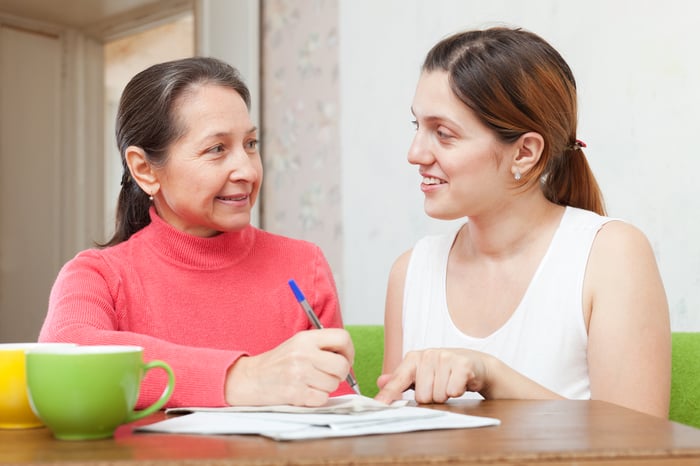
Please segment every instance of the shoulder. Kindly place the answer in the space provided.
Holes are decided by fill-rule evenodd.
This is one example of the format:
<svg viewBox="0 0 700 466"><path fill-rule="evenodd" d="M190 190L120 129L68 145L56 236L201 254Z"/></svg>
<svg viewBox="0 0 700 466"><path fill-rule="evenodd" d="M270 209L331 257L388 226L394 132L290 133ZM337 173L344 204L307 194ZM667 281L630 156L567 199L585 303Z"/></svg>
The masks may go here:
<svg viewBox="0 0 700 466"><path fill-rule="evenodd" d="M84 250L79 252L70 260L65 264L64 268L75 267L79 268L86 267L95 267L99 268L104 267L109 260L110 256L118 257L119 255L117 249L122 249L117 246L114 246L103 249L93 248Z"/></svg>
<svg viewBox="0 0 700 466"><path fill-rule="evenodd" d="M408 268L414 253L420 254L423 252L427 252L434 249L436 245L440 243L440 239L445 235L429 235L431 236L426 236L418 240L413 247L400 254L395 260L392 266L390 274L390 279L394 279L400 277L404 277Z"/></svg>
<svg viewBox="0 0 700 466"><path fill-rule="evenodd" d="M615 256L625 255L631 252L651 251L651 246L646 235L637 227L625 221L614 219L608 219L600 228L593 247L594 251L601 252Z"/></svg>
<svg viewBox="0 0 700 466"><path fill-rule="evenodd" d="M654 251L646 235L637 227L627 222L619 220L610 220L601 226L592 246L589 261L589 271L596 277L604 282L615 283L635 277L640 278L646 275L654 275L658 273Z"/></svg>
<svg viewBox="0 0 700 466"><path fill-rule="evenodd" d="M129 273L134 267L134 262L138 260L142 256L140 248L142 247L143 242L134 241L133 237L128 240L120 243L116 245L103 248L92 248L83 250L79 252L63 266L63 271L76 271L85 272L89 271L103 276L106 278L111 276L116 277Z"/></svg>
<svg viewBox="0 0 700 466"><path fill-rule="evenodd" d="M578 208L568 207L563 225L567 228L573 230L586 230L592 232L595 236L595 240L593 246L593 250L601 250L613 252L611 249L628 248L643 248L648 246L647 238L641 230L632 224L622 219L612 217L602 216L594 212Z"/></svg>
<svg viewBox="0 0 700 466"><path fill-rule="evenodd" d="M435 260L442 260L443 256L449 252L462 225L456 228L443 233L426 235L418 240L409 251L402 254L397 260L405 261L410 264L412 258L420 262L426 261L431 262Z"/></svg>
<svg viewBox="0 0 700 466"><path fill-rule="evenodd" d="M583 229L590 230L590 229L597 230L607 223L617 219L600 215L592 211L574 207L568 206L565 211L564 217L562 221L562 226L570 229L585 230Z"/></svg>
<svg viewBox="0 0 700 466"><path fill-rule="evenodd" d="M390 272L390 280L392 281L396 279L405 277L408 266L413 252L413 247L403 253L397 257L392 266Z"/></svg>
<svg viewBox="0 0 700 466"><path fill-rule="evenodd" d="M390 279L399 278L403 280L411 263L413 258L418 258L418 263L427 260L441 260L445 252L448 253L460 228L444 233L428 235L423 237L416 242L413 247L405 251L396 258L392 266L390 274Z"/></svg>
<svg viewBox="0 0 700 466"><path fill-rule="evenodd" d="M53 286L54 293L66 290L81 289L87 287L99 287L106 286L111 289L118 287L121 280L119 265L120 255L114 250L116 246L104 249L87 249L79 252L63 265L57 276Z"/></svg>

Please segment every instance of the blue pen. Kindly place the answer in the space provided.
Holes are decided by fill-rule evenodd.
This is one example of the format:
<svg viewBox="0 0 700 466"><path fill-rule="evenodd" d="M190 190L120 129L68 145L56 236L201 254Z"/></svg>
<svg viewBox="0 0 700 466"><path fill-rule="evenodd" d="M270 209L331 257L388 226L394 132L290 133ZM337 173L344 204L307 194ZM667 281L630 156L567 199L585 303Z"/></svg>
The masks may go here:
<svg viewBox="0 0 700 466"><path fill-rule="evenodd" d="M288 283L301 307L304 310L313 326L318 329L324 328L308 302L303 294L293 279L288 281ZM350 372L346 378L347 382L354 391L359 395L361 395L357 382Z"/></svg>

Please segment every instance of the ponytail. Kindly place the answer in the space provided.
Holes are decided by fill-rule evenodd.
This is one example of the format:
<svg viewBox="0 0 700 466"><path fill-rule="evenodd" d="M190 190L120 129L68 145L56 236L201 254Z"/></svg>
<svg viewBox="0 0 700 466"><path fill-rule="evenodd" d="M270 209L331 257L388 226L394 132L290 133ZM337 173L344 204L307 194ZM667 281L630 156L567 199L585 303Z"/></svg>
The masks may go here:
<svg viewBox="0 0 700 466"><path fill-rule="evenodd" d="M122 176L121 189L118 199L115 221L115 232L111 239L105 243L96 243L97 246L103 248L113 246L127 240L135 233L146 226L151 222L149 211L151 204L149 197L138 185L131 176L127 165L125 168Z"/></svg>
<svg viewBox="0 0 700 466"><path fill-rule="evenodd" d="M550 163L545 175L543 176L542 189L546 198L552 202L560 205L576 207L592 211L600 215L606 215L606 211L602 193L583 152L581 144L575 144L568 147L561 156L550 158Z"/></svg>

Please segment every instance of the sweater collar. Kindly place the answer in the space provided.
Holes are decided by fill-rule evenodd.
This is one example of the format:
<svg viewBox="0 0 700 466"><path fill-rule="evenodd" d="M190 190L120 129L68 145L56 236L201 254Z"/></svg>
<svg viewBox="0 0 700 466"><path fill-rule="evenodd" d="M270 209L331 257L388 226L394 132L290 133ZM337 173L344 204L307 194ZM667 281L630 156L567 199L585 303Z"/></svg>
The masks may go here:
<svg viewBox="0 0 700 466"><path fill-rule="evenodd" d="M151 223L141 231L143 240L153 248L157 253L178 263L195 268L220 268L234 264L246 257L252 248L255 237L255 228L250 225L239 231L233 232L225 232L212 237L199 237L178 230L159 217L152 206L149 211Z"/></svg>

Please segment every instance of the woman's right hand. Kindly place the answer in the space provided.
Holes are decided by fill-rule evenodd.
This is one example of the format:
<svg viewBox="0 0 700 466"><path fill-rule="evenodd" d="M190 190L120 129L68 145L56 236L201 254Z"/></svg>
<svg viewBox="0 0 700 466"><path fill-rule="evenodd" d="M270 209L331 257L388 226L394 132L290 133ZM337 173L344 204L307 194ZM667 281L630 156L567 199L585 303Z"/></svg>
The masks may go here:
<svg viewBox="0 0 700 466"><path fill-rule="evenodd" d="M413 386L415 399L419 403L444 403L450 398L460 396L466 392L478 392L486 399L561 399L561 396L514 370L502 361L486 353L460 348L434 348L409 352L391 374L384 374L379 379L380 392L375 396L376 400L388 403L401 398L404 391Z"/></svg>
<svg viewBox="0 0 700 466"><path fill-rule="evenodd" d="M355 356L351 338L346 330L335 328L301 331L270 351L254 356L241 357L231 367L228 372L225 387L225 395L228 405L248 405L255 406L285 404L300 406L319 406L325 404L331 394L346 377L350 371Z"/></svg>
<svg viewBox="0 0 700 466"><path fill-rule="evenodd" d="M390 374L384 374L379 378L378 383L380 390L375 399L387 403L402 398L402 393L409 388L414 388L415 394L415 400L419 403L443 403L452 397L459 397L467 391L479 392L486 388L489 370L488 365L493 358L486 354L466 349L448 348L437 348L409 352L395 370Z"/></svg>

